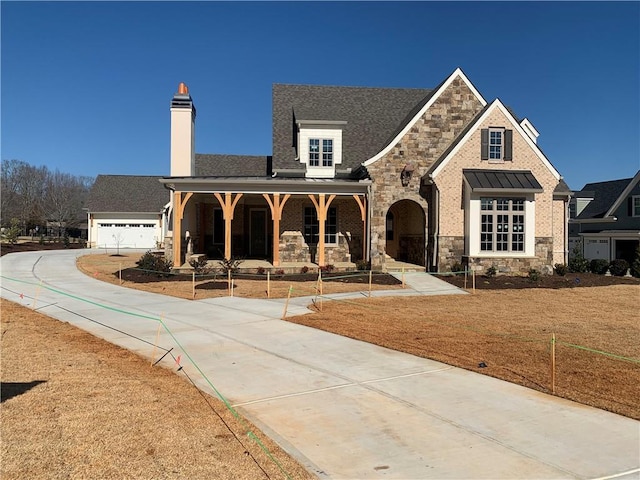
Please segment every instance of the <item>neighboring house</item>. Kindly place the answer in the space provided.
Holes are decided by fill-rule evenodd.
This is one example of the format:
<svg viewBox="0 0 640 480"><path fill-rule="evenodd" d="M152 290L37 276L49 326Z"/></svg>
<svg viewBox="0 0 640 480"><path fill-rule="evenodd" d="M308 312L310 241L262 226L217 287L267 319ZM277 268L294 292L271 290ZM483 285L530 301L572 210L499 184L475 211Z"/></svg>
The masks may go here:
<svg viewBox="0 0 640 480"><path fill-rule="evenodd" d="M640 171L632 178L586 184L580 192L576 192L570 203L570 213L569 228L571 249L582 240L582 253L586 259L604 259L609 261L620 258L626 260L630 263L634 261L636 249L640 246Z"/></svg>
<svg viewBox="0 0 640 480"><path fill-rule="evenodd" d="M277 267L294 262L314 262L320 266L369 261L374 269L386 269L395 261L409 262L432 271L447 271L460 262L481 270L493 265L503 272L526 272L533 267L550 273L554 263L566 263L569 188L537 144L538 133L528 119L519 120L499 99L487 102L459 68L434 89L367 88L277 84L273 86L273 150L270 156L203 155L195 153L195 106L186 86L181 84L171 103L171 171L159 181L171 192L171 210L165 246L176 268L185 262L188 231L194 252L229 258L263 258ZM114 208L93 202L94 222L96 209L114 212ZM161 201L153 211L160 219ZM113 195L101 198L107 203L115 200Z"/></svg>
<svg viewBox="0 0 640 480"><path fill-rule="evenodd" d="M166 223L164 216L169 198L166 190L160 182L160 176L98 175L91 189L86 205L88 213L88 246L98 248L138 248L149 249L159 247L163 242Z"/></svg>

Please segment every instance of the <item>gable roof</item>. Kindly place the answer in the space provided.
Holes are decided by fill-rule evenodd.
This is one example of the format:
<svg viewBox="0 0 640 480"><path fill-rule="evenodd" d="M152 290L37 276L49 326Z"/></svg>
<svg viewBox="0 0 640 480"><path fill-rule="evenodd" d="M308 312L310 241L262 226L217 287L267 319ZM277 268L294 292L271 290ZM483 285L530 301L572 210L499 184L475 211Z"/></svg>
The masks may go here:
<svg viewBox="0 0 640 480"><path fill-rule="evenodd" d="M162 177L158 176L112 175L98 175L89 193L86 207L89 212L157 212L161 212L170 199L168 191L159 181Z"/></svg>
<svg viewBox="0 0 640 480"><path fill-rule="evenodd" d="M612 215L615 210L628 194L624 195L624 191L630 191L634 185L634 180L637 182L640 177L639 171L634 178L621 179L609 181L589 183L582 188L580 192L588 192L592 195L592 199L575 219L580 219L603 218Z"/></svg>
<svg viewBox="0 0 640 480"><path fill-rule="evenodd" d="M294 144L297 132L295 122L300 120L339 121L346 122L342 130L343 154L341 167L355 169L365 160L372 157L381 150L396 131L409 120L408 114L424 105L434 91L429 89L411 89L299 85L274 84L273 89L273 168L298 170L304 168L296 158L297 153Z"/></svg>
<svg viewBox="0 0 640 480"><path fill-rule="evenodd" d="M263 177L271 175L271 156L265 156L236 155L214 154L195 154L195 169L194 176L223 177L233 176L236 177Z"/></svg>
<svg viewBox="0 0 640 480"><path fill-rule="evenodd" d="M460 134L449 147L441 156L427 171L424 176L434 177L441 171L451 158L479 127L486 117L490 115L493 110L499 109L511 123L513 129L517 131L529 145L541 161L558 181L562 178L559 173L547 158L539 147L523 129L511 112L505 107L499 99L495 99L492 103L486 106L478 114Z"/></svg>

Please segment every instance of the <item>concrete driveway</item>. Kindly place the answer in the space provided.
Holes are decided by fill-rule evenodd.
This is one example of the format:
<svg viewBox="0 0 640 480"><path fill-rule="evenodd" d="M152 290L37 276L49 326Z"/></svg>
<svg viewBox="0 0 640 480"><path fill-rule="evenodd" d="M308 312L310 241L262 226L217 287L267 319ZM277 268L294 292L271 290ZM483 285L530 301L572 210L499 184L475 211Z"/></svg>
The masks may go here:
<svg viewBox="0 0 640 480"><path fill-rule="evenodd" d="M161 330L159 344L181 356L183 366L205 392L219 391L235 409L249 418L321 478L482 479L516 478L545 479L640 479L640 422L437 362L419 358L280 320L284 301L225 298L190 301L109 285L84 275L75 269L75 257L92 252L72 250L8 254L0 260L2 272L1 296L77 326L118 345L150 358L161 317L171 334ZM308 312L301 300L290 304L289 315ZM418 295L431 291L424 286Z"/></svg>

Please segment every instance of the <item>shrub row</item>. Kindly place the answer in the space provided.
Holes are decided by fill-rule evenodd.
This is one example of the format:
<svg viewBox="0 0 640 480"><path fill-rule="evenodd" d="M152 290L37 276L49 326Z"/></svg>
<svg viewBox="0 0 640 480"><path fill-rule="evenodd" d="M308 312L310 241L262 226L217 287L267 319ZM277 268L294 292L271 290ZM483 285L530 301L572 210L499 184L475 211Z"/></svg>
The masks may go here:
<svg viewBox="0 0 640 480"><path fill-rule="evenodd" d="M612 276L624 276L630 268L631 274L635 277L640 277L640 262L636 261L631 266L625 259L616 259L610 262L604 259L594 259L590 261L584 259L584 262L574 262L570 261L568 265L562 264L555 264L554 270L557 275L562 276L569 272L576 273L586 273L588 272L601 275L606 274L608 270Z"/></svg>

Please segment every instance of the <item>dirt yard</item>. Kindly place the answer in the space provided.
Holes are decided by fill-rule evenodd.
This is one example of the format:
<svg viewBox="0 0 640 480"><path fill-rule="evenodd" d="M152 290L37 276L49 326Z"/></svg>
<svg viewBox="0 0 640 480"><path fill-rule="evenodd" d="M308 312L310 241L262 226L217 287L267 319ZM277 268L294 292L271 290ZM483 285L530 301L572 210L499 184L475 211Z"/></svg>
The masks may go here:
<svg viewBox="0 0 640 480"><path fill-rule="evenodd" d="M217 399L203 395L182 374L159 367L152 367L148 361L65 323L54 320L11 302L0 300L2 313L1 418L2 453L0 475L1 479L109 479L132 478L145 479L176 478L189 479L212 478L221 479L314 478L257 429L245 420L240 421ZM246 434L250 431L257 435L283 470Z"/></svg>
<svg viewBox="0 0 640 480"><path fill-rule="evenodd" d="M551 334L556 333L556 395L634 418L640 419L640 316L639 311L640 287L633 284L591 288L488 290L471 295L360 299L356 301L324 302L322 312L288 319L294 322L460 367L499 378L547 393L551 393ZM615 357L627 357L631 361Z"/></svg>
<svg viewBox="0 0 640 480"><path fill-rule="evenodd" d="M191 275L168 275L148 274L137 269L136 263L140 258L141 254L125 254L117 255L96 254L80 257L77 262L78 268L86 274L103 281L126 287L188 299L199 299L229 296L228 279L223 274L196 277L195 286ZM248 298L286 298L290 288L292 297L308 296L317 294L317 274L272 276L267 280L267 275L249 274L234 274L233 282L233 296ZM323 274L322 290L323 294L357 291L369 291L369 273L359 272L340 273ZM402 289L401 282L386 274L373 274L371 290Z"/></svg>

